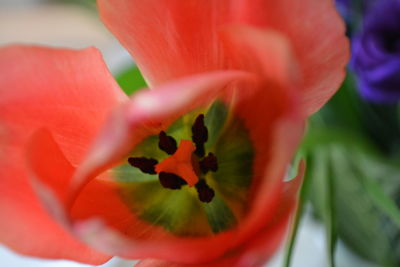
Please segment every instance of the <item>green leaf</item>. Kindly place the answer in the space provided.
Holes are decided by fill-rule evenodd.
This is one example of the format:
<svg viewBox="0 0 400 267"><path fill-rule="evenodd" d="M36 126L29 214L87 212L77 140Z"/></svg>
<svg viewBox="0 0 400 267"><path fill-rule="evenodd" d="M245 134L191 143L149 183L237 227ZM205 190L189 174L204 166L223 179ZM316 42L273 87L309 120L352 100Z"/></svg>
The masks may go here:
<svg viewBox="0 0 400 267"><path fill-rule="evenodd" d="M363 131L363 126L361 122L362 112L360 107L362 103L356 90L356 85L355 80L351 75L347 75L345 80L339 90L327 104L317 114L312 117L312 121L315 121L315 118L317 118L324 123L330 126L343 127L347 129L351 129L357 131Z"/></svg>
<svg viewBox="0 0 400 267"><path fill-rule="evenodd" d="M130 67L121 73L116 76L116 79L121 88L122 88L127 95L131 95L132 94L139 89L147 87L147 85L140 71L136 65Z"/></svg>
<svg viewBox="0 0 400 267"><path fill-rule="evenodd" d="M385 153L399 156L400 146L400 125L398 121L397 110L399 104L389 103L376 103L370 102L362 98L358 91L354 76L349 72L345 80L337 94L315 115L311 119L311 125L335 127L361 133L370 139Z"/></svg>
<svg viewBox="0 0 400 267"><path fill-rule="evenodd" d="M284 262L284 267L290 267L293 252L301 219L304 211L304 207L307 202L311 181L312 176L306 173L304 179L300 192L299 203L295 214L293 223L290 230L285 249ZM296 168L291 168L296 170L296 174L298 169L298 164L295 164ZM303 154L301 152L297 154L299 157L303 157ZM310 169L307 167L306 171ZM305 162L309 162L308 160Z"/></svg>
<svg viewBox="0 0 400 267"><path fill-rule="evenodd" d="M400 211L396 205L396 203L386 194L385 193L380 185L376 182L371 179L365 179L364 181L364 185L368 194L370 195L371 199L377 207L389 217L390 217L395 224L399 227L400 227Z"/></svg>
<svg viewBox="0 0 400 267"><path fill-rule="evenodd" d="M358 156L361 152L355 147L352 147L336 144L337 154L336 160L341 164L336 165L335 184L337 192L336 198L338 226L341 238L357 252L365 258L386 266L392 266L393 259L393 255L391 255L390 238L383 230L387 226L383 226L384 219L383 215L376 207L370 197L365 191L363 184L366 178L363 174L359 172L355 165L359 164Z"/></svg>
<svg viewBox="0 0 400 267"><path fill-rule="evenodd" d="M332 174L330 173L331 169L329 165L329 156L332 156L331 151L321 148L317 148L315 152L315 157L318 161L314 162L314 166L315 166L313 175L315 184L318 188L318 192L320 193L320 209L322 213L321 215L325 225L326 245L328 258L328 262L330 267L334 267L335 265L334 256L337 237L336 239L335 217L334 194L334 189L332 181Z"/></svg>
<svg viewBox="0 0 400 267"><path fill-rule="evenodd" d="M361 155L357 157L357 163L355 167L364 176L363 183L366 191L377 208L389 217L395 225L396 224L400 229L400 210L391 196L398 194L396 189L400 188L400 165L396 162L392 162L388 160L383 160L379 158L365 155ZM384 180L380 179L376 177L384 177Z"/></svg>
<svg viewBox="0 0 400 267"><path fill-rule="evenodd" d="M319 129L313 128L303 144L302 149L308 156L313 164L307 164L312 177L312 192L311 196L315 209L326 225L328 237L331 236L328 244L332 255L335 234L330 221L334 221L337 226L337 235L351 248L361 256L384 266L397 266L396 255L400 255L400 248L398 244L399 228L391 223L382 208L388 209L387 204L382 198L379 206L365 188L366 179L374 178L373 181L379 182L383 191L375 196L390 198L391 194L398 192L400 187L399 169L390 163L387 159L383 160L377 157L377 150L372 146L361 136L336 129ZM329 192L322 180L328 180L326 175L330 176L332 190L331 192L334 202L331 209L327 203ZM333 210L333 220L329 220L329 213ZM382 180L386 182L381 185Z"/></svg>

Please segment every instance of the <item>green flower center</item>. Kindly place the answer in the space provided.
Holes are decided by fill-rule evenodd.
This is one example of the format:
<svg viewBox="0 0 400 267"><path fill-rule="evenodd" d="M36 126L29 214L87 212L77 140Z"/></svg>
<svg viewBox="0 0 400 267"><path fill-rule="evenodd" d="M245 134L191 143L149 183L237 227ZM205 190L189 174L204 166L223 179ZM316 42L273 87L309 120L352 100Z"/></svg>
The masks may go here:
<svg viewBox="0 0 400 267"><path fill-rule="evenodd" d="M210 152L206 157L204 145L208 139L208 132L207 128L204 124L204 115L200 113L197 117L192 127L192 141L182 139L178 149L176 140L172 136L168 136L164 131L160 131L158 145L160 149L171 156L160 163L155 158L137 157L132 157L128 158L128 162L134 167L140 169L143 173L152 174L159 174L159 180L161 185L165 188L174 190L179 189L184 185L195 186L198 193L199 200L207 203L211 202L215 195L214 190L209 186L204 178L208 171L216 172L218 168L218 164L216 156Z"/></svg>
<svg viewBox="0 0 400 267"><path fill-rule="evenodd" d="M115 176L120 185L120 193L127 206L140 218L150 223L161 227L174 234L182 236L202 236L214 234L232 228L245 216L249 189L251 184L254 152L248 131L245 127L243 121L233 114L229 112L225 105L217 100L207 109L193 111L180 118L170 126L168 130L161 132L157 135L148 137L135 147L127 159L127 163L121 165L114 169Z"/></svg>

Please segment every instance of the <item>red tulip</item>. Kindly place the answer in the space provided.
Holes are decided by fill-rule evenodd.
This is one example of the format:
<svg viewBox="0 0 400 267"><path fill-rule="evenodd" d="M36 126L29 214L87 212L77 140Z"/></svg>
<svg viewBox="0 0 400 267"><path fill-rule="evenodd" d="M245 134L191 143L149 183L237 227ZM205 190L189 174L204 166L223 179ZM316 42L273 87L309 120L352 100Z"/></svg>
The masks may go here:
<svg viewBox="0 0 400 267"><path fill-rule="evenodd" d="M320 108L335 91L343 78L348 48L342 25L330 1L315 0L291 1L211 1L99 0L99 7L104 21L133 55L153 90L142 90L129 100L115 83L95 49L77 51L30 47L9 47L0 49L0 133L2 137L0 145L0 193L0 240L20 253L49 258L65 258L97 265L116 255L128 258L151 259L140 262L140 266L199 264L203 266L258 266L271 256L281 241L296 203L296 196L304 169L302 164L298 178L286 183L283 179L303 131L304 117Z"/></svg>

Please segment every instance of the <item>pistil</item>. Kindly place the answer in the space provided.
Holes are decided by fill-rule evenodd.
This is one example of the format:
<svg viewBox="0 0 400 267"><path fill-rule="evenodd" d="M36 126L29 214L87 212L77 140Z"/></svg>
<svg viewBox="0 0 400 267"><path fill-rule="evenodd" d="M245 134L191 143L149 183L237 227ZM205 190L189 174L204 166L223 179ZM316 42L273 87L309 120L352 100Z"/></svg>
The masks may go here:
<svg viewBox="0 0 400 267"><path fill-rule="evenodd" d="M193 168L192 159L193 153L196 149L193 144L190 140L181 140L180 144L176 152L172 155L155 166L155 171L158 173L164 172L169 173L173 173L177 175L183 179L190 187L194 186L198 181L199 179Z"/></svg>

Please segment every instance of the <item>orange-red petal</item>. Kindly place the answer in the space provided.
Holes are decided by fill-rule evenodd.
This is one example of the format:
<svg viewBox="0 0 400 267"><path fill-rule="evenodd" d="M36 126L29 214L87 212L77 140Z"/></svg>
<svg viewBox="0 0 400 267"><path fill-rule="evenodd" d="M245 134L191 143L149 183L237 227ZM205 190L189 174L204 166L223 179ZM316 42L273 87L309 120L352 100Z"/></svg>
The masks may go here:
<svg viewBox="0 0 400 267"><path fill-rule="evenodd" d="M120 0L116 1L104 0L99 0L98 4L101 17L106 25L127 49L131 54L151 86L155 86L167 81L187 75L220 69L224 69L224 62L218 42L217 29L220 24L225 23L229 14L229 1L225 0L209 1L189 1L171 0L167 1L147 0Z"/></svg>
<svg viewBox="0 0 400 267"><path fill-rule="evenodd" d="M115 110L108 122L104 125L103 130L94 145L87 158L79 168L75 176L75 180L73 186L73 191L78 189L88 181L92 179L103 171L119 162L122 157L128 154L130 150L147 136L157 134L178 118L193 109L207 105L219 95L221 94L222 90L228 86L235 86L239 82L243 82L243 80L254 81L254 75L241 71L221 71L189 76L160 86L156 90L143 90L139 92L125 105Z"/></svg>
<svg viewBox="0 0 400 267"><path fill-rule="evenodd" d="M73 221L71 226L73 231L92 246L105 252L131 258L155 258L184 263L194 263L211 261L242 246L251 238L272 223L281 205L283 185L282 181L302 131L302 121L298 113L298 107L290 79L291 75L285 75L288 70L284 67L276 69L263 66L263 72L268 79L254 79L255 75L242 71L227 71L213 72L189 76L161 86L156 90L139 92L126 104L116 109L95 143L87 158L79 167L74 176L69 204L72 209L71 217ZM142 140L149 135L155 135L166 128L179 117L196 108L207 106L216 99L223 100L242 121L249 132L250 138L255 148L254 175L248 214L244 220L240 222L239 227L211 236L193 238L176 236L160 227L138 220L133 211L129 216L129 211L120 198L114 184L97 175L118 163ZM280 50L271 66L288 66L286 61L292 59ZM280 46L270 45L267 54L272 53ZM278 243L270 243L271 249L276 247ZM65 215L69 210L64 210Z"/></svg>
<svg viewBox="0 0 400 267"><path fill-rule="evenodd" d="M309 115L317 111L337 90L344 78L346 65L349 57L349 45L345 33L345 27L331 0L256 0L252 1L244 0L212 0L208 1L196 0L183 2L178 0L165 1L149 0L145 1L135 0L98 0L99 9L104 22L133 56L140 68L151 85L156 85L169 80L191 74L228 68L231 57L227 56L218 36L218 31L227 25L240 24L277 32L286 38L289 42L300 69L300 76L303 82L298 90L302 92L302 100L305 112ZM237 49L238 53L244 52Z"/></svg>
<svg viewBox="0 0 400 267"><path fill-rule="evenodd" d="M155 226L134 223L137 233L146 233L145 237L139 238L126 235L127 229L109 223L110 214L104 214L104 218L94 219L81 213L82 220L74 226L75 231L86 241L99 249L112 252L124 257L135 258L157 258L186 263L206 262L221 256L226 252L242 244L270 223L281 205L282 180L302 132L302 122L296 114L296 108L290 105L290 91L285 93L276 84L250 82L241 85L248 90L243 97L233 98L232 107L250 130L251 139L256 147L255 174L251 202L251 210L246 220L240 223L240 227L214 236L199 238L177 237ZM176 118L197 107L201 107L219 96L236 95L228 92L233 89L240 96L240 88L233 87L231 82L242 79L248 79L248 73L229 71L192 76L150 91L145 91L135 96L126 108L118 111L110 124L118 127L106 128L87 160L77 172L77 184L81 186L93 179L99 173L116 163L147 135L153 135L166 128ZM267 86L264 91L260 85ZM169 98L177 101L167 102ZM94 215L88 208L86 211Z"/></svg>
<svg viewBox="0 0 400 267"><path fill-rule="evenodd" d="M71 236L46 213L33 192L28 180L24 148L29 137L37 128L46 127L53 133L67 159L74 164L79 163L109 110L125 97L111 77L98 51L93 48L80 51L23 46L11 46L0 49L0 120L0 131L1 135L0 150L0 193L0 238L2 243L21 253L35 256L53 258L64 258L94 264L102 263L110 257L89 249ZM50 153L47 157L53 157Z"/></svg>
<svg viewBox="0 0 400 267"><path fill-rule="evenodd" d="M227 71L194 76L186 78L167 85L157 90L138 93L133 99L122 108L117 110L109 123L115 127L105 127L104 132L100 136L97 144L89 154L89 158L80 167L76 174L73 186L79 189L79 194L70 202L72 210L71 216L74 221L71 229L93 247L109 253L134 258L153 256L176 259L188 262L197 261L208 258L215 258L224 251L227 238L233 234L221 234L216 237L219 241L208 248L200 250L195 248L203 247L209 243L209 239L197 240L176 237L164 231L137 219L133 213L129 211L122 201L115 187L115 182L101 178L93 179L100 171L105 169L124 155L138 142L148 135L157 133L177 117L195 108L206 105L216 97L229 85L233 85L239 80L244 80L254 77L246 73L237 71ZM56 213L68 215L67 206L63 210ZM47 189L56 191L49 182ZM126 238L126 234L137 238ZM59 219L64 216L59 216L54 219ZM182 249L187 251L182 255ZM40 179L45 182L48 178ZM38 172L36 176L43 176ZM188 87L193 90L186 90ZM41 199L46 202L46 198ZM142 233L146 233L143 237Z"/></svg>
<svg viewBox="0 0 400 267"><path fill-rule="evenodd" d="M244 243L240 248L226 256L224 256L214 261L200 264L184 264L171 262L162 260L148 259L140 261L139 263L134 266L139 267L202 267L217 267L221 266L238 267L262 266L273 254L281 242L282 238L286 231L286 226L290 218L291 213L296 206L298 193L303 179L305 167L305 163L301 161L297 177L289 182L285 183L284 192L281 198L282 205L280 209L280 216L278 220L274 220L271 224L266 226L251 239Z"/></svg>
<svg viewBox="0 0 400 267"><path fill-rule="evenodd" d="M330 0L256 0L252 1L242 0L234 0L234 14L236 22L247 24L261 28L269 28L278 31L285 36L289 40L299 64L299 66L303 81L301 88L303 97L302 100L307 114L311 114L315 112L324 105L329 98L335 93L345 77L345 67L349 58L349 42L345 35L345 26L334 5L334 1Z"/></svg>

